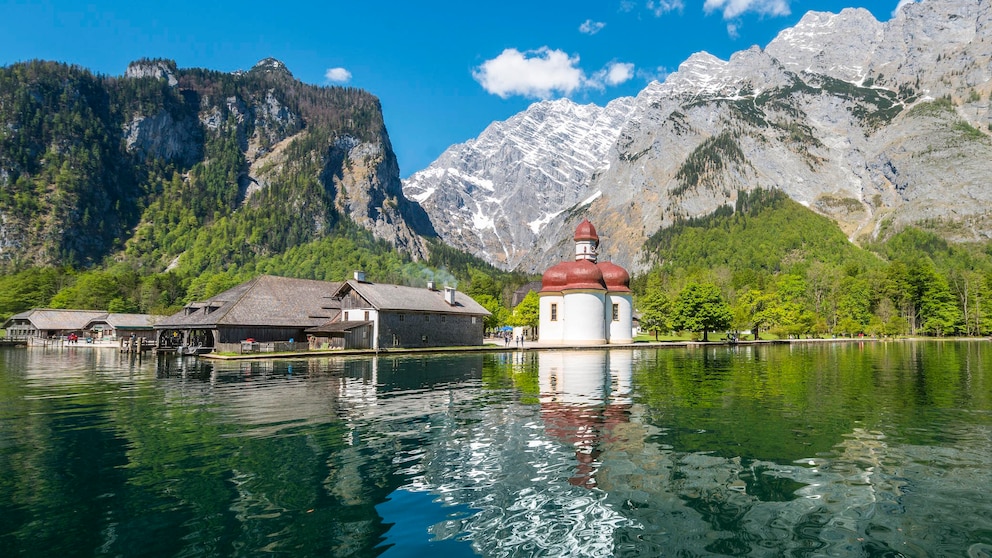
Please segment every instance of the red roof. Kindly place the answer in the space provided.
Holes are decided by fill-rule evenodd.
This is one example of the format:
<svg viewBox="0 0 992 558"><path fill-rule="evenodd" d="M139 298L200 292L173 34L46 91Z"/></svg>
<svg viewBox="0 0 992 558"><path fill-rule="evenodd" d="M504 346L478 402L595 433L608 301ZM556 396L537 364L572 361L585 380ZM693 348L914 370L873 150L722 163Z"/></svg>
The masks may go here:
<svg viewBox="0 0 992 558"><path fill-rule="evenodd" d="M601 262L597 264L602 274L606 286L609 291L630 291L629 285L630 279L629 273L622 267L611 262Z"/></svg>
<svg viewBox="0 0 992 558"><path fill-rule="evenodd" d="M574 241L587 241L591 240L599 243L599 238L597 233L592 223L587 220L583 220L576 229L574 236Z"/></svg>
<svg viewBox="0 0 992 558"><path fill-rule="evenodd" d="M601 271L597 265L587 260L578 260L558 264L546 271L542 280L542 292L581 289L606 290L606 285Z"/></svg>

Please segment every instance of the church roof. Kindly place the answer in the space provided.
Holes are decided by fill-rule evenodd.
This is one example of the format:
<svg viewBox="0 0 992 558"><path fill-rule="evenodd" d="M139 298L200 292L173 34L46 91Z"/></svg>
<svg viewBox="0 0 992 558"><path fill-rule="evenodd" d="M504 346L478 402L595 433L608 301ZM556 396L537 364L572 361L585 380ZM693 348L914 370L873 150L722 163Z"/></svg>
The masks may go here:
<svg viewBox="0 0 992 558"><path fill-rule="evenodd" d="M591 241L599 242L599 237L595 228L589 220L583 220L578 226L575 231L574 238L575 241Z"/></svg>

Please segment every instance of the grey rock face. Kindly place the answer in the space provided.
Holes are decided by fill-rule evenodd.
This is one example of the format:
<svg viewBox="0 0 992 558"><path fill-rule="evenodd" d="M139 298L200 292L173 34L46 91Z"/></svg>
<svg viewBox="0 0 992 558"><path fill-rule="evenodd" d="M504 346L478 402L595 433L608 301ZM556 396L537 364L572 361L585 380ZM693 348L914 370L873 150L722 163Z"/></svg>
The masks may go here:
<svg viewBox="0 0 992 558"><path fill-rule="evenodd" d="M502 267L538 272L566 255L571 229L584 217L593 221L604 238L602 255L637 272L651 266L650 256L640 250L652 233L683 218L702 216L735 202L739 191L775 187L810 208L833 218L853 240L887 234L911 224L928 226L952 240L986 239L992 235L991 192L990 98L992 85L992 3L987 0L925 0L905 6L889 22L878 22L867 10L847 9L838 14L810 13L763 49L751 48L723 61L703 52L691 56L663 83L650 83L633 101L625 100L621 118L600 121L617 127L597 129L597 137L614 139L603 157L577 147L571 135L556 136L547 129L520 123L539 119L539 104L504 123L494 124L477 139L452 148L406 184L408 194L421 201L435 223L449 219L451 229L439 230L441 237ZM524 153L567 152L571 157L532 159L533 165L523 165L524 157L508 155L521 142ZM560 119L553 129L584 128L584 119L569 124ZM561 110L561 119L573 116Z"/></svg>
<svg viewBox="0 0 992 558"><path fill-rule="evenodd" d="M138 61L130 63L126 69L124 77L133 79L149 77L166 80L169 86L173 87L178 84L178 80L175 76L177 69L175 63L171 61L161 60L155 60L153 61Z"/></svg>
<svg viewBox="0 0 992 558"><path fill-rule="evenodd" d="M202 134L195 120L177 121L167 110L162 110L152 116L135 115L125 127L123 132L126 148L129 153L136 153L143 159L152 156L167 160L177 161L185 165L191 164L202 157Z"/></svg>
<svg viewBox="0 0 992 558"><path fill-rule="evenodd" d="M526 258L547 224L588 198L589 184L594 174L602 171L606 164L606 154L615 141L621 124L633 106L633 99L623 97L603 108L593 105L579 105L565 99L537 103L507 121L493 123L476 139L451 147L426 169L411 176L403 185L403 193L426 209L440 238L449 244L480 256L504 268L513 268Z"/></svg>

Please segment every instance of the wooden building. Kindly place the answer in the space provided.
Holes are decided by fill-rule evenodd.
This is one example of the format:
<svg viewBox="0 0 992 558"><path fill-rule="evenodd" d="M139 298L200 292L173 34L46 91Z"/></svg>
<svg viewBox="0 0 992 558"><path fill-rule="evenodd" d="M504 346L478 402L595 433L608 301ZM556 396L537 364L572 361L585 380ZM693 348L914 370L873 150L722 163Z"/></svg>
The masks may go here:
<svg viewBox="0 0 992 558"><path fill-rule="evenodd" d="M483 319L491 314L470 297L448 286L438 291L431 282L424 288L366 282L363 272L356 272L355 279L342 283L331 296L340 309L338 317L320 326L307 330L311 335L333 339L342 339L340 345L346 348L365 348L376 349L482 345L484 329Z"/></svg>
<svg viewBox="0 0 992 558"><path fill-rule="evenodd" d="M84 342L91 341L116 341L120 336L133 334L149 339L154 337L154 322L163 317L144 314L132 314L110 313L104 311L59 309L34 309L11 316L2 326L7 330L7 337L13 340L46 340L64 338L74 334Z"/></svg>
<svg viewBox="0 0 992 558"><path fill-rule="evenodd" d="M338 302L330 296L339 288L340 283L263 275L221 293L204 301L189 304L181 311L157 323L155 327L157 336L156 345L159 350L177 350L183 352L241 352L244 345L277 343L289 350L306 347L306 330L327 322L338 314Z"/></svg>
<svg viewBox="0 0 992 558"><path fill-rule="evenodd" d="M101 316L90 320L85 327L88 336L97 341L116 341L133 336L144 341L151 342L155 340L154 324L165 317L145 314L106 313Z"/></svg>

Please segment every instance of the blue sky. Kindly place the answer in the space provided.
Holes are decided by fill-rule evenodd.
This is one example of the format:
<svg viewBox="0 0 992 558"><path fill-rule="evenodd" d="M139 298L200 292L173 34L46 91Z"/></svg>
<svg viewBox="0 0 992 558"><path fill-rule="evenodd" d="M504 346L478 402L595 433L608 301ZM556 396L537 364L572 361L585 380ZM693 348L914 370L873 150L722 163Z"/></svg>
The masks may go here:
<svg viewBox="0 0 992 558"><path fill-rule="evenodd" d="M781 30L795 24L807 10L837 12L846 7L866 7L881 21L889 20L898 0L645 0L456 2L366 1L245 1L93 2L63 0L0 0L0 66L33 59L53 60L75 64L105 75L121 75L130 61L144 57L174 59L180 68L199 67L223 71L246 70L265 57L279 58L299 80L316 85L345 85L364 89L381 98L386 125L404 177L427 166L449 146L477 136L491 122L506 119L542 98L568 97L577 102L603 105L618 96L635 95L652 79L662 80L692 53L705 50L723 59L752 45L765 46Z"/></svg>

